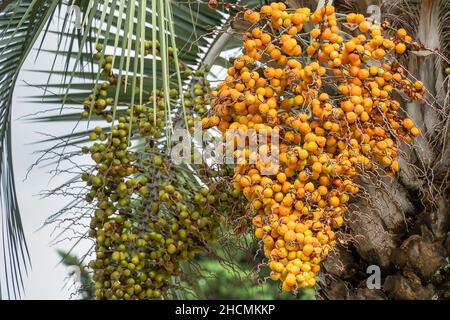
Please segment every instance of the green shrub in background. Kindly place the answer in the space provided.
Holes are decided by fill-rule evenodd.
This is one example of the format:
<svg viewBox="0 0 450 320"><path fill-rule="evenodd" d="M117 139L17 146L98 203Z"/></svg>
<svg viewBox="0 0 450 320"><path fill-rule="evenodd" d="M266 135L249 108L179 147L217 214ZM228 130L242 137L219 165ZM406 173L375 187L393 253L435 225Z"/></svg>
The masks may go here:
<svg viewBox="0 0 450 320"><path fill-rule="evenodd" d="M214 246L215 254L223 259L213 257L212 255L198 258L197 265L199 272L198 277L191 277L190 284L183 284L190 289L184 296L188 299L234 299L238 300L243 299L280 299L289 300L296 299L307 300L314 299L315 293L315 289L307 289L301 290L295 295L281 291L278 283L268 279L265 282L264 278L268 278L269 272L268 268L262 266L258 270L258 261L262 261L257 252L257 245L252 241L250 236L241 239L241 246L236 245L232 246ZM229 262L231 257L232 263ZM187 266L188 269L193 267Z"/></svg>

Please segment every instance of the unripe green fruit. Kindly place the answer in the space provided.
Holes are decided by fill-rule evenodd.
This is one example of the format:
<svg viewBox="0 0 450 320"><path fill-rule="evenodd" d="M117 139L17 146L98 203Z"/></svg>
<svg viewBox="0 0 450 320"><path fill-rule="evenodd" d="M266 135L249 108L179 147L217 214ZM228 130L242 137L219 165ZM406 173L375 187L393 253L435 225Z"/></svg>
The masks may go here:
<svg viewBox="0 0 450 320"><path fill-rule="evenodd" d="M160 166L162 163L162 158L160 156L156 155L155 155L153 159L153 161L156 166Z"/></svg>
<svg viewBox="0 0 450 320"><path fill-rule="evenodd" d="M93 141L97 140L98 139L98 135L94 132L93 132L89 135L89 139Z"/></svg>
<svg viewBox="0 0 450 320"><path fill-rule="evenodd" d="M98 51L102 51L104 47L103 44L99 43L97 43L96 46L96 50Z"/></svg>
<svg viewBox="0 0 450 320"><path fill-rule="evenodd" d="M139 194L143 196L147 195L149 191L147 187L145 186L141 187L139 190Z"/></svg>
<svg viewBox="0 0 450 320"><path fill-rule="evenodd" d="M207 196L209 193L209 189L207 188L202 188L200 191L200 192L203 196Z"/></svg>
<svg viewBox="0 0 450 320"><path fill-rule="evenodd" d="M109 73L109 71L110 73L112 69L112 65L110 63L106 63L108 64L105 64L104 69L104 71Z"/></svg>
<svg viewBox="0 0 450 320"><path fill-rule="evenodd" d="M118 261L120 258L120 253L116 251L117 252L113 252L112 257L113 260Z"/></svg>
<svg viewBox="0 0 450 320"><path fill-rule="evenodd" d="M164 188L166 192L171 193L171 194L174 193L175 189L176 188L172 185L169 185Z"/></svg>
<svg viewBox="0 0 450 320"><path fill-rule="evenodd" d="M177 249L175 245L174 244L170 244L167 248L167 252L170 254L174 254L175 253Z"/></svg>
<svg viewBox="0 0 450 320"><path fill-rule="evenodd" d="M92 177L91 181L92 185L96 187L100 187L103 183L103 179L102 178L98 176L93 176L95 177Z"/></svg>
<svg viewBox="0 0 450 320"><path fill-rule="evenodd" d="M81 179L84 181L88 181L90 177L91 176L87 173L85 172L81 174Z"/></svg>
<svg viewBox="0 0 450 320"><path fill-rule="evenodd" d="M193 104L191 100L185 100L184 105L185 107L190 108L194 105Z"/></svg>

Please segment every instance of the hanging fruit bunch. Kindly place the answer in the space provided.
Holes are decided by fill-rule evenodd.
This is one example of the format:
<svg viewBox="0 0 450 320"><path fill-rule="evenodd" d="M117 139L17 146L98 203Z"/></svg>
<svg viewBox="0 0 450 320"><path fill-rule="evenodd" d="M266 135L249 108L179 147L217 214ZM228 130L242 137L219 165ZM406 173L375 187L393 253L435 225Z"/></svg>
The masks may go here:
<svg viewBox="0 0 450 320"><path fill-rule="evenodd" d="M174 165L166 153L167 148L165 102L165 95L169 95L173 105L179 107L181 93L186 98L188 123L190 130L196 117L205 112L204 105L209 84L204 77L204 70L200 69L193 74L194 80L184 93L172 88L169 93L160 90L150 93L148 102L117 110L117 120L113 122L114 99L108 95L115 92L118 79L113 70L112 57L106 56L100 61L101 73L108 81L96 87L93 93L85 99L82 117L87 118L93 113L114 124L109 131L97 126L89 136L93 143L90 147L83 147L83 152L90 155L96 166L91 170L83 173L81 177L90 189L85 200L95 206L95 211L90 223L90 236L95 242L95 259L89 263L93 270L97 299L157 299L171 295L171 289L176 287L175 280L182 272L180 263L192 259L198 253L206 250L207 243L216 241L229 204L228 192L214 182L202 177L207 184L200 184L188 167ZM182 65L184 75L190 76L193 72L187 67ZM140 145L132 149L131 142L140 141ZM103 45L97 45L100 59ZM183 122L182 117L178 116L172 121ZM151 43L145 47L153 48Z"/></svg>
<svg viewBox="0 0 450 320"><path fill-rule="evenodd" d="M276 133L280 136L278 165L264 162L259 153L251 154L248 146L243 150L247 160L235 165L234 188L242 191L249 203L249 209L254 215L253 222L256 237L262 241L272 279L281 281L283 290L290 292L315 286L321 262L335 245L335 230L342 226L350 197L360 192L357 177L369 171L392 175L399 170L398 146L401 141L411 142L419 133L412 120L404 116L400 109L400 103L393 96L395 91L414 99L422 100L425 90L421 82L410 78L407 72L398 64L398 58L417 46L403 28L393 33L388 24L379 25L371 23L361 14L352 13L345 15L337 14L333 6L327 5L312 13L309 8L288 9L283 2L262 6L259 11L247 10L242 14L251 27L243 36L243 53L235 59L225 79L212 94L212 106L209 116L202 119L204 128L218 127L225 137L232 135L245 137L250 129L267 132L269 139L258 151L271 152L271 136ZM271 175L265 175L261 172L268 164L276 169Z"/></svg>

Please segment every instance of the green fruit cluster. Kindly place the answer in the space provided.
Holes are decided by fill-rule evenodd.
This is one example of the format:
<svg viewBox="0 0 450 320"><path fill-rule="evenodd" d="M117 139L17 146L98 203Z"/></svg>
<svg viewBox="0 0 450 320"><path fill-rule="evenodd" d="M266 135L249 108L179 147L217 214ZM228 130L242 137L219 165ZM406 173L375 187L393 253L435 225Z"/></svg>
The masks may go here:
<svg viewBox="0 0 450 320"><path fill-rule="evenodd" d="M95 258L88 264L93 271L97 299L158 299L169 295L175 279L181 274L180 263L194 258L197 253L204 252L208 243L216 241L219 237L221 228L226 219L223 213L232 201L227 192L215 192L216 184L202 185L187 169L172 165L159 140L164 140L165 130L164 97L166 93L159 90L150 96L146 104L130 106L109 131L97 126L88 136L94 143L89 147L83 147L82 152L90 155L95 164L93 170L83 173L81 177L89 189L85 200L95 206L95 211L91 219L89 235L95 242ZM101 85L85 100L83 116L94 105L93 112L101 116L108 122L112 122L111 109L112 102L107 90L114 90L115 76L109 64L111 60L107 56L102 63L102 72L109 80ZM200 79L192 84L195 104L207 103L207 83ZM179 90L173 89L169 92L171 100L179 100ZM131 142L137 139L144 147L134 149ZM189 119L196 117L196 112L188 112Z"/></svg>
<svg viewBox="0 0 450 320"><path fill-rule="evenodd" d="M208 70L206 67L203 67L193 73L190 90L184 92L184 106L187 108L192 109L194 113L201 116L205 114L207 110L207 106L211 104L210 97L210 82L205 78L205 74L207 74Z"/></svg>

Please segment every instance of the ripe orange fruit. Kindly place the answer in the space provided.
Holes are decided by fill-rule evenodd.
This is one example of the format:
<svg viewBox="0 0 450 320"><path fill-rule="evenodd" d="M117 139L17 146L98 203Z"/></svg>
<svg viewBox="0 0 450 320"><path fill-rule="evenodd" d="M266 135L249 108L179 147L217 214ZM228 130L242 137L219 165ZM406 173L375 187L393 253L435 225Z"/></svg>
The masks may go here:
<svg viewBox="0 0 450 320"><path fill-rule="evenodd" d="M403 120L402 124L407 130L411 130L414 126L414 122L411 119L407 118Z"/></svg>
<svg viewBox="0 0 450 320"><path fill-rule="evenodd" d="M423 88L423 83L420 81L415 81L414 86L417 90L422 90Z"/></svg>
<svg viewBox="0 0 450 320"><path fill-rule="evenodd" d="M355 23L356 21L356 14L354 13L349 13L348 15L347 13L346 19L348 23Z"/></svg>
<svg viewBox="0 0 450 320"><path fill-rule="evenodd" d="M397 30L397 36L399 36L401 38L405 37L407 35L407 31L403 28L401 28Z"/></svg>
<svg viewBox="0 0 450 320"><path fill-rule="evenodd" d="M395 51L399 54L403 54L406 50L406 45L403 43L398 43L395 47Z"/></svg>
<svg viewBox="0 0 450 320"><path fill-rule="evenodd" d="M351 52L353 52L356 48L356 44L354 42L350 41L346 43L345 46L345 50L350 53Z"/></svg>
<svg viewBox="0 0 450 320"><path fill-rule="evenodd" d="M333 207L338 207L340 203L340 201L338 197L335 196L331 197L328 201L329 205Z"/></svg>
<svg viewBox="0 0 450 320"><path fill-rule="evenodd" d="M306 256L310 256L312 253L314 249L312 245L310 244L305 244L303 248L303 252Z"/></svg>
<svg viewBox="0 0 450 320"><path fill-rule="evenodd" d="M277 174L277 179L280 183L284 183L287 179L286 174L282 172L281 172Z"/></svg>
<svg viewBox="0 0 450 320"><path fill-rule="evenodd" d="M312 171L316 173L321 173L322 171L322 164L319 162L315 162L312 166Z"/></svg>
<svg viewBox="0 0 450 320"><path fill-rule="evenodd" d="M364 80L368 78L369 76L369 71L366 69L360 69L358 72L358 78L362 80Z"/></svg>
<svg viewBox="0 0 450 320"><path fill-rule="evenodd" d="M367 33L370 29L370 23L367 21L362 21L359 25L359 30L364 33Z"/></svg>
<svg viewBox="0 0 450 320"><path fill-rule="evenodd" d="M349 123L354 123L356 121L357 117L357 115L353 112L349 112L346 114L346 118Z"/></svg>
<svg viewBox="0 0 450 320"><path fill-rule="evenodd" d="M321 34L321 30L319 29L313 29L311 32L311 36L314 38L318 38Z"/></svg>

